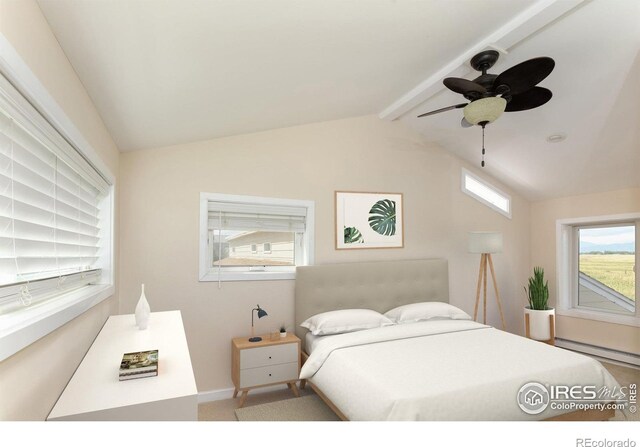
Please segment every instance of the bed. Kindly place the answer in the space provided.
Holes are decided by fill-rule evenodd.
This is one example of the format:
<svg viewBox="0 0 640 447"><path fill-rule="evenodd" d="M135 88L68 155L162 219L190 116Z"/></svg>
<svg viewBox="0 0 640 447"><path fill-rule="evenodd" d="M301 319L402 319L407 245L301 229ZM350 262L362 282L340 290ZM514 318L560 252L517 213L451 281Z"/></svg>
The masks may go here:
<svg viewBox="0 0 640 447"><path fill-rule="evenodd" d="M578 411L547 408L539 414L526 414L518 405L517 396L520 389L528 382L563 385L619 386L613 377L597 361L585 356L512 334L469 320L439 320L389 326L329 336L312 337L300 324L311 316L332 310L347 309L370 309L383 313L400 305L424 302L449 302L447 260L436 259L339 264L299 267L297 271L295 298L296 333L303 342L303 365L300 378L309 384L342 420L604 420L614 416L614 410L594 411Z"/></svg>

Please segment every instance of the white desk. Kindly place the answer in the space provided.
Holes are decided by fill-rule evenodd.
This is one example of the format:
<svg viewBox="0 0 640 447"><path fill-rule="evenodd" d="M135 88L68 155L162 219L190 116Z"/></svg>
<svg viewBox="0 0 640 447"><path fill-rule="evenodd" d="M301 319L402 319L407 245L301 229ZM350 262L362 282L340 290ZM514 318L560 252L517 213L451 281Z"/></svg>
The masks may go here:
<svg viewBox="0 0 640 447"><path fill-rule="evenodd" d="M110 316L46 420L197 420L197 391L180 311L151 313L147 331L136 328L134 315ZM123 353L159 349L159 376L119 381L119 366Z"/></svg>

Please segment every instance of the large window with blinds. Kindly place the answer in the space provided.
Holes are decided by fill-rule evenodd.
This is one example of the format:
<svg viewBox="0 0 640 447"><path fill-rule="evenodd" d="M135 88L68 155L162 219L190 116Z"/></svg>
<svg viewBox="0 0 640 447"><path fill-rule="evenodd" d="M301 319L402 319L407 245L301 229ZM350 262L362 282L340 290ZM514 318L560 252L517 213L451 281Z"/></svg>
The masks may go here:
<svg viewBox="0 0 640 447"><path fill-rule="evenodd" d="M201 211L200 280L207 281L294 279L296 266L310 264L313 256L313 202L308 201L201 193Z"/></svg>
<svg viewBox="0 0 640 447"><path fill-rule="evenodd" d="M87 303L86 298L112 289L111 210L111 186L80 152L69 143L5 78L0 76L0 360L12 353L26 341L32 341L36 334L43 335L87 309L93 303ZM41 321L49 322L43 327L31 328Z"/></svg>

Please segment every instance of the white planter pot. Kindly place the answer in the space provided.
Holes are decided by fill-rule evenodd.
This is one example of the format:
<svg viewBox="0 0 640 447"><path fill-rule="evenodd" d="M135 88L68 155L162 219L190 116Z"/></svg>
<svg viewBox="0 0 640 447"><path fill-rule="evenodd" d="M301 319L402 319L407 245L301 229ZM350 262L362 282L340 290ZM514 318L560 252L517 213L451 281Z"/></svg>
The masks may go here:
<svg viewBox="0 0 640 447"><path fill-rule="evenodd" d="M533 310L528 307L524 307L525 319L528 314L529 316L529 336L533 339L543 341L551 340L551 315L555 315L555 309L551 308L546 310ZM553 331L555 334L555 326ZM554 325L555 323L555 316L554 318Z"/></svg>
<svg viewBox="0 0 640 447"><path fill-rule="evenodd" d="M285 338L287 336L287 332L280 332L280 338Z"/></svg>

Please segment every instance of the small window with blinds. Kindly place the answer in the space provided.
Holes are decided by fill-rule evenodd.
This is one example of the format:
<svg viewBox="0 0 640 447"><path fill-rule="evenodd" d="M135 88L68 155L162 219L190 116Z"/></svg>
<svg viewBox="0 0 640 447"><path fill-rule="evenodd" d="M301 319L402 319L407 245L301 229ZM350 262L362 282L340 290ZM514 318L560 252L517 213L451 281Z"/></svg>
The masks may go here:
<svg viewBox="0 0 640 447"><path fill-rule="evenodd" d="M201 244L201 281L214 281L274 279L293 279L296 266L310 264L312 257L313 225L313 202L304 201L203 193L201 199L201 225L206 227L201 233L206 244Z"/></svg>
<svg viewBox="0 0 640 447"><path fill-rule="evenodd" d="M101 283L102 222L101 204L106 195L107 186L83 174L90 166L74 152L67 153L17 114L6 105L0 108L0 314L14 312L47 300L51 300L88 285Z"/></svg>

